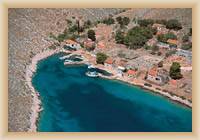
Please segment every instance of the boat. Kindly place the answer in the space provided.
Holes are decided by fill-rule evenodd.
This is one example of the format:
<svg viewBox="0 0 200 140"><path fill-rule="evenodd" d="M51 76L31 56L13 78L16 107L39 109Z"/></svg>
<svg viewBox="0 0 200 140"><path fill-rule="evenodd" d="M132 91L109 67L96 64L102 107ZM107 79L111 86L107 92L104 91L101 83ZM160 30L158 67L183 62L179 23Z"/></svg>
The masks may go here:
<svg viewBox="0 0 200 140"><path fill-rule="evenodd" d="M74 61L67 59L63 62L74 62Z"/></svg>
<svg viewBox="0 0 200 140"><path fill-rule="evenodd" d="M58 59L63 60L69 57L68 55L64 56L63 56Z"/></svg>
<svg viewBox="0 0 200 140"><path fill-rule="evenodd" d="M90 77L98 77L98 73L96 71L92 72L88 71L87 73L86 71L86 75Z"/></svg>
<svg viewBox="0 0 200 140"><path fill-rule="evenodd" d="M95 66L94 66L90 64L89 66L88 64L88 69L95 68Z"/></svg>
<svg viewBox="0 0 200 140"><path fill-rule="evenodd" d="M65 60L64 63L64 65L70 64L75 61L69 60Z"/></svg>

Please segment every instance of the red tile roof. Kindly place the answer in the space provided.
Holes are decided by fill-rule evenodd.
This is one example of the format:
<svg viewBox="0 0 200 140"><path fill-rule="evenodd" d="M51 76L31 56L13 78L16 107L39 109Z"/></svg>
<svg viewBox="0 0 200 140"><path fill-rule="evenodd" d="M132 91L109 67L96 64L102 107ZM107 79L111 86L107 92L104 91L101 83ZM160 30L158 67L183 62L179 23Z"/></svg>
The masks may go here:
<svg viewBox="0 0 200 140"><path fill-rule="evenodd" d="M135 75L136 73L136 71L134 70L128 70L127 73L129 75Z"/></svg>
<svg viewBox="0 0 200 140"><path fill-rule="evenodd" d="M177 83L177 81L172 79L171 81L170 79L169 83L172 85L176 85Z"/></svg>
<svg viewBox="0 0 200 140"><path fill-rule="evenodd" d="M68 39L64 41L66 42L64 43L71 44L79 44L77 42L69 39Z"/></svg>
<svg viewBox="0 0 200 140"><path fill-rule="evenodd" d="M178 43L178 41L174 39L168 39L167 41L168 43L177 45Z"/></svg>
<svg viewBox="0 0 200 140"><path fill-rule="evenodd" d="M157 69L158 68L154 67L150 69L148 73L148 74L152 76L156 76L157 74Z"/></svg>
<svg viewBox="0 0 200 140"><path fill-rule="evenodd" d="M99 42L97 47L101 49L105 48L105 46L103 42Z"/></svg>
<svg viewBox="0 0 200 140"><path fill-rule="evenodd" d="M113 64L113 62L114 62L112 58L107 58L105 62L105 63L109 64Z"/></svg>

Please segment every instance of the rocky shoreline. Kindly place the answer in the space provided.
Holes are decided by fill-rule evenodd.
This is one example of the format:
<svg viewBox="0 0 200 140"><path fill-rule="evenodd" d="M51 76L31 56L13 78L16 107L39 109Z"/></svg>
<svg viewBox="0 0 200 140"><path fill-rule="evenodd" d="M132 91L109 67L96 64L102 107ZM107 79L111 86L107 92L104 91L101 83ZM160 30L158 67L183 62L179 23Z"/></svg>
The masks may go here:
<svg viewBox="0 0 200 140"><path fill-rule="evenodd" d="M30 89L31 90L31 94L33 98L33 104L31 108L32 111L30 119L30 123L31 123L30 127L28 131L32 132L36 132L37 131L37 127L36 124L39 114L40 111L42 110L41 105L41 101L39 99L39 93L36 91L35 90L32 84L32 78L34 74L36 71L37 67L37 63L41 60L47 58L47 57L52 55L58 51L56 50L48 50L41 52L35 55L32 59L31 64L27 66L26 71L26 83Z"/></svg>

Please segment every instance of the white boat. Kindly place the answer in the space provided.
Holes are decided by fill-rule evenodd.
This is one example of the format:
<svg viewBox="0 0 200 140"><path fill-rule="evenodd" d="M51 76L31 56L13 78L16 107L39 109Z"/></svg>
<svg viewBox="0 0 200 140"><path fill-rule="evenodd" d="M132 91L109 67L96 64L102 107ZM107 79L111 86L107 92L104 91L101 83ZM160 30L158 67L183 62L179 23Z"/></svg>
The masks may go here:
<svg viewBox="0 0 200 140"><path fill-rule="evenodd" d="M94 68L96 67L92 65L88 65L88 69Z"/></svg>
<svg viewBox="0 0 200 140"><path fill-rule="evenodd" d="M69 56L69 55L65 55L67 56L63 56L58 59L63 60L70 57Z"/></svg>
<svg viewBox="0 0 200 140"><path fill-rule="evenodd" d="M65 60L64 63L64 65L70 64L74 61L70 60Z"/></svg>
<svg viewBox="0 0 200 140"><path fill-rule="evenodd" d="M90 77L98 77L98 73L96 71L92 72L88 71L87 73L86 71L86 75Z"/></svg>
<svg viewBox="0 0 200 140"><path fill-rule="evenodd" d="M63 62L72 62L74 61L68 59Z"/></svg>
<svg viewBox="0 0 200 140"><path fill-rule="evenodd" d="M83 57L79 56L74 57L77 59L79 59L83 60Z"/></svg>

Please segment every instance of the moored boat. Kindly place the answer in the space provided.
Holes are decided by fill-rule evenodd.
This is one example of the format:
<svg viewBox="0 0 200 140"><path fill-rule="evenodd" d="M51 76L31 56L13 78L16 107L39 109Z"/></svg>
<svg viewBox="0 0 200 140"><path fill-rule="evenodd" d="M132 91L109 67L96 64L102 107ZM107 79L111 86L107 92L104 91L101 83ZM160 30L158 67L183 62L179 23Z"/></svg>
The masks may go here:
<svg viewBox="0 0 200 140"><path fill-rule="evenodd" d="M87 73L86 71L86 75L90 77L98 77L98 73L96 71L92 72L88 71Z"/></svg>
<svg viewBox="0 0 200 140"><path fill-rule="evenodd" d="M95 66L94 66L90 64L89 66L88 64L88 69L95 68Z"/></svg>

